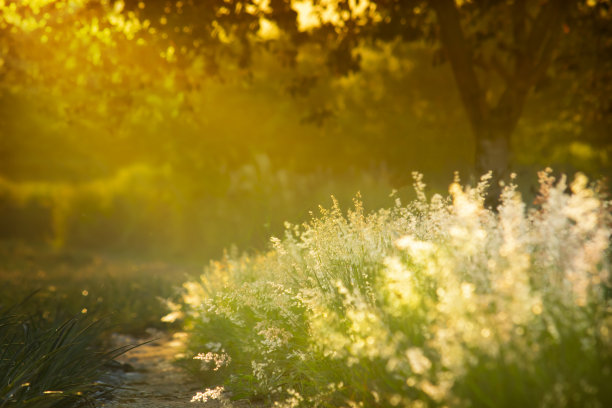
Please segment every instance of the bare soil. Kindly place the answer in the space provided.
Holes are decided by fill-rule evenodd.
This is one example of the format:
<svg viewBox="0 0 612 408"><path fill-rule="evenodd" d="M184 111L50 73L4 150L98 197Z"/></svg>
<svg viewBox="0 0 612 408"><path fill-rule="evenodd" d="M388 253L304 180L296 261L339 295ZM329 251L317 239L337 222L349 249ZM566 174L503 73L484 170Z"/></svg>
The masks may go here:
<svg viewBox="0 0 612 408"><path fill-rule="evenodd" d="M198 406L209 408L221 407L220 402L213 400L205 403L191 402L192 397L199 391L204 391L204 387L173 362L181 355L186 334L182 333L169 334L151 330L149 338L140 339L125 335L114 334L113 341L117 347L130 344L137 344L147 341L153 340L126 353L117 359L118 363L117 368L106 381L120 386L109 399L100 403L100 407L117 408L164 408L187 407L194 408ZM231 408L238 408L255 407L245 400L233 402Z"/></svg>

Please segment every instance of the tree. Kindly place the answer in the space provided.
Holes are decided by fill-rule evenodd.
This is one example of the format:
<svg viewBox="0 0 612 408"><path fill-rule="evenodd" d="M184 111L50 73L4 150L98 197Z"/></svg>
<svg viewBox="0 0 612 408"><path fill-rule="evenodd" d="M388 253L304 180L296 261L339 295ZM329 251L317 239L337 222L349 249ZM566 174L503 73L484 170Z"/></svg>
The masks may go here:
<svg viewBox="0 0 612 408"><path fill-rule="evenodd" d="M467 1L439 0L421 1L385 0L328 2L319 0L313 0L309 11L314 21L307 27L294 10L298 7L289 0L272 0L268 2L249 0L216 1L207 5L205 21L215 21L228 33L235 33L241 44L240 61L246 65L250 48L247 33L259 30L262 20L273 21L286 36L281 39L290 43L281 50L284 55L296 56L299 45L314 41L327 50L329 67L339 75L358 70L360 61L358 47L364 43L393 40L400 38L404 41L425 40L442 46L441 58L450 64L461 99L475 139L475 171L478 176L492 170L494 180L491 197L496 197L499 190L497 183L508 175L512 160L511 137L518 124L528 96L547 74L557 55L562 40L567 40L575 25L584 20L610 22L609 1L550 0L537 2L522 0L479 0ZM591 32L591 38L582 39L588 41L603 33Z"/></svg>
<svg viewBox="0 0 612 408"><path fill-rule="evenodd" d="M459 12L452 0L433 0L432 4L437 16L441 40L452 68L460 94L476 140L476 172L480 174L492 170L494 182L507 175L511 159L511 136L519 121L527 96L545 72L550 64L561 35L564 21L572 5L570 1L550 1L541 6L534 18L530 18L526 0L517 0L510 4L511 16L512 36L498 40L495 49L487 56L476 52L471 45L462 28ZM498 100L486 97L489 90L477 76L476 67L479 62L487 70L495 70L501 78L503 83ZM500 58L499 53L504 53L505 57Z"/></svg>
<svg viewBox="0 0 612 408"><path fill-rule="evenodd" d="M254 50L265 50L299 77L289 85L291 94L305 95L323 70L340 77L360 70L362 48L375 49L385 43L421 41L438 51L434 63L449 62L475 141L475 174L493 170L495 194L497 182L507 176L513 159L512 138L531 92L561 79L587 85L574 90L578 98L588 94L590 117L591 125L606 123L611 117L608 94L610 57L603 50L610 49L610 0L470 0L357 0L341 1L319 0L212 0L204 2L192 0L85 0L81 2L56 1L12 2L0 12L0 81L5 82L5 88L26 87L35 80L53 87L57 95L84 86L101 97L93 104L87 99L72 111L88 111L102 123L109 117L116 121L126 116L124 107L149 107L157 116L156 100L164 100L165 115L194 108L187 95L201 83L201 75L227 76L228 71L248 78ZM327 61L327 68L316 66L317 71L304 75L299 69L305 49L312 50L313 46ZM318 106L309 118L320 123L330 116L329 110ZM592 62L575 52L590 47L599 57ZM68 114L62 103L54 107ZM58 71L75 73L62 77ZM168 107L167 100L177 101Z"/></svg>
<svg viewBox="0 0 612 408"><path fill-rule="evenodd" d="M572 26L585 19L591 22L602 19L609 22L609 3L590 1L584 3L568 0L551 0L539 2L495 0L454 1L450 0L412 1L397 1L381 0L371 2L370 10L362 14L373 16L364 24L350 14L343 27L342 40L333 52L333 58L343 57L353 63L344 66L357 67L358 58L346 49L364 39L386 39L400 37L407 41L424 38L430 41L438 41L443 51L442 58L451 65L457 87L475 139L475 170L477 175L493 171L493 186L489 201L492 205L499 192L498 182L508 175L512 159L511 137L520 119L527 97L547 73L556 56L560 41L570 33ZM348 2L339 2L340 13L351 9ZM600 33L591 32L591 38L582 38L587 42Z"/></svg>

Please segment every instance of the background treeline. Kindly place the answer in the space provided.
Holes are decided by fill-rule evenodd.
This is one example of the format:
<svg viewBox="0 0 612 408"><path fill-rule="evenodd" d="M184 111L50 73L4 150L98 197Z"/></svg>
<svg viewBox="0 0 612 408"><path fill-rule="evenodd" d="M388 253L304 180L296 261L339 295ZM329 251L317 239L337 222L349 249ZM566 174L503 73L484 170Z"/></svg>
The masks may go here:
<svg viewBox="0 0 612 408"><path fill-rule="evenodd" d="M382 170L370 172L352 172L341 175L321 171L304 175L280 170L272 170L266 156L258 156L258 160L251 164L242 166L225 175L230 179L225 186L216 185L214 191L197 191L169 169L138 165L123 169L113 177L86 182L14 182L0 178L0 239L50 247L56 251L74 250L144 259L151 258L163 260L204 262L208 259L221 256L224 250L236 245L243 249L259 249L265 246L269 235L281 232L286 219L307 219L309 211L316 209L319 203L329 203L331 194L338 194L344 203L349 203L354 194L361 189L368 198L368 208L376 208L393 202L389 196L393 186L383 181L386 176ZM207 185L194 183L199 190Z"/></svg>

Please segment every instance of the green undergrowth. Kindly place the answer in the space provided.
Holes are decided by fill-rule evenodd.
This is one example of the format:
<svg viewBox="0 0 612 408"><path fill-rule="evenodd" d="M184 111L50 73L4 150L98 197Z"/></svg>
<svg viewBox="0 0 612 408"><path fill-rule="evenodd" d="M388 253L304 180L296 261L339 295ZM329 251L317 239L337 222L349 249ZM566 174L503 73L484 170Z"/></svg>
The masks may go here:
<svg viewBox="0 0 612 408"><path fill-rule="evenodd" d="M115 366L111 361L127 349L111 343L110 334L117 332L141 336L150 328L165 330L175 327L159 320L167 311L166 300L175 297L176 286L185 276L185 268L156 263L130 263L107 259L78 252L58 252L42 247L34 247L14 242L3 242L0 247L0 407L38 407L93 406L99 398L112 391L113 386L104 383L105 374Z"/></svg>
<svg viewBox="0 0 612 408"><path fill-rule="evenodd" d="M274 167L266 156L258 156L253 163L212 173L208 176L186 176L168 166L133 165L122 169L112 176L80 183L58 182L17 182L0 177L0 239L10 239L49 245L58 250L121 254L128 260L137 256L147 259L171 260L179 263L188 258L200 265L212 257L218 257L226 247L234 244L244 248L261 248L269 235L281 232L284 219L305 219L309 211L333 192L342 200L349 202L357 187L367 194L373 207L388 201L388 193L391 189L390 176L382 170L375 172L348 172L343 176L334 176L325 172L301 174Z"/></svg>
<svg viewBox="0 0 612 408"><path fill-rule="evenodd" d="M270 251L249 256L230 254L210 265L200 278L184 284L183 298L170 316L182 319L185 329L190 332L191 367L199 373L206 388L193 397L199 401L225 398L263 400L280 407L612 407L612 310L609 281L611 221L610 205L598 188L580 175L568 186L564 177L556 181L549 172L541 172L538 199L531 205L525 205L515 185L505 186L497 212L484 207L487 177L474 187L462 187L457 181L451 185L449 195L426 196L421 176L416 175L416 200L405 205L398 201L394 207L366 213L357 198L354 208L345 214L335 205L303 225L288 225L283 238L273 238Z"/></svg>
<svg viewBox="0 0 612 408"><path fill-rule="evenodd" d="M186 265L174 265L161 262L138 262L111 258L78 251L56 251L44 246L32 246L16 242L1 242L0 247L0 304L6 306L16 304L33 291L38 293L22 306L32 314L39 314L45 318L58 311L68 315L84 314L95 320L102 318L108 320L109 330L141 336L147 328L166 329L169 325L160 321L160 317L167 313L166 299L176 298L176 287L188 276L193 275L194 267Z"/></svg>
<svg viewBox="0 0 612 408"><path fill-rule="evenodd" d="M0 308L0 342L2 346L0 354L0 407L60 407L82 405L94 406L94 396L109 391L112 387L99 381L100 375L111 361L126 350L126 347L104 351L100 344L104 328L102 320L95 321L83 315L64 317L59 312L54 317L34 315L23 309L30 299L26 299L24 303L8 308Z"/></svg>

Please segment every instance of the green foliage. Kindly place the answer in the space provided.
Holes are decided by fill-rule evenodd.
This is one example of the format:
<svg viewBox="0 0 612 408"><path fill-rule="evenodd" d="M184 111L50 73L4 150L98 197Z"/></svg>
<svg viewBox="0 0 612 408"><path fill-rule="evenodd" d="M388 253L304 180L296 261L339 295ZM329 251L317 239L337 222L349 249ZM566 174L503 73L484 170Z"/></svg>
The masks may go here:
<svg viewBox="0 0 612 408"><path fill-rule="evenodd" d="M119 332L141 337L149 328L164 330L174 327L159 320L168 310L165 301L176 297L176 287L190 270L188 266L171 266L157 262L140 263L106 259L76 251L57 251L42 245L35 246L3 241L0 247L0 407L35 407L94 406L95 401L111 391L117 384L105 384L113 359L126 350L111 343L109 334Z"/></svg>
<svg viewBox="0 0 612 408"><path fill-rule="evenodd" d="M324 172L303 175L273 168L266 156L259 156L255 162L218 174L212 179L199 182L184 178L169 167L159 169L144 165L134 166L117 173L114 177L80 184L58 183L15 183L0 179L0 219L2 238L42 244L47 243L59 250L94 251L124 255L177 260L184 263L185 258L201 262L221 255L224 249L234 244L244 247L259 248L269 234L282 231L282 224L285 219L305 219L309 211L335 191L342 200L348 200L360 186L363 191L374 198L369 204L374 208L385 204L390 187L383 172L379 180L365 173L348 174L343 178L333 178Z"/></svg>
<svg viewBox="0 0 612 408"><path fill-rule="evenodd" d="M239 0L230 8L222 0L207 3L189 2L61 0L8 2L0 10L0 74L0 174L12 180L87 180L107 176L140 162L153 167L171 166L176 174L192 182L222 178L219 167L234 169L248 163L257 154L267 154L277 166L293 170L355 167L363 170L384 163L392 174L403 183L412 170L441 174L473 168L474 144L449 65L440 63L448 59L435 42L440 29L430 2L315 2L276 1L270 4ZM576 2L564 26L558 58L554 58L525 105L512 144L517 166L567 165L597 177L610 166L608 82L609 0ZM495 106L507 80L511 90L524 81L514 75L516 50L530 48L513 36L527 36L542 4L498 0L495 4L464 3L457 7L487 104ZM280 35L268 37L258 30L264 26L275 26ZM555 33L560 32L561 23L552 25ZM303 121L321 126L304 126Z"/></svg>
<svg viewBox="0 0 612 408"><path fill-rule="evenodd" d="M0 407L35 407L94 406L95 401L111 391L116 384L104 384L108 371L113 368L112 360L125 351L126 347L116 349L109 340L109 334L118 332L141 336L148 328L167 329L173 327L159 320L168 311L164 299L173 299L177 286L189 269L172 267L158 263L138 264L105 259L78 252L57 252L43 246L33 247L18 243L3 242L0 246Z"/></svg>
<svg viewBox="0 0 612 408"><path fill-rule="evenodd" d="M436 194L428 202L420 176L416 180L417 201L366 214L357 199L355 209L344 215L336 205L302 226L287 226L284 239L273 239L273 250L254 256L228 256L211 264L199 280L185 283L183 303L172 316L182 313L186 329L192 333L190 347L209 389L193 397L197 400L231 397L267 398L279 406L483 406L494 407L537 406L608 406L612 400L608 385L612 379L610 297L604 294L609 285L610 206L595 187L588 187L584 175L577 175L568 194L564 176L557 183L550 173L541 172L538 204L527 210L514 185L505 187L497 213L483 207L487 178L474 188L463 188L455 181L447 198Z"/></svg>
<svg viewBox="0 0 612 408"><path fill-rule="evenodd" d="M0 342L2 346L0 356L0 407L57 407L80 403L92 403L92 395L110 388L99 381L105 365L125 350L121 349L106 352L100 351L99 344L103 329L101 321L92 321L84 316L64 318L60 314L46 317L30 314L25 307L32 299L26 299L23 304L8 308L3 306L0 310Z"/></svg>
<svg viewBox="0 0 612 408"><path fill-rule="evenodd" d="M66 320L73 316L83 314L89 316L93 321L106 320L105 335L111 330L138 335L144 333L147 328L167 329L168 325L159 320L168 310L164 300L176 297L176 287L193 270L188 266L173 266L157 262L128 262L118 259L110 260L74 251L58 252L42 246L32 247L17 243L3 243L0 247L0 303L5 306L18 303L31 292L37 292L36 296L30 299L20 309L24 314L38 316L45 321Z"/></svg>

